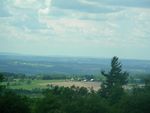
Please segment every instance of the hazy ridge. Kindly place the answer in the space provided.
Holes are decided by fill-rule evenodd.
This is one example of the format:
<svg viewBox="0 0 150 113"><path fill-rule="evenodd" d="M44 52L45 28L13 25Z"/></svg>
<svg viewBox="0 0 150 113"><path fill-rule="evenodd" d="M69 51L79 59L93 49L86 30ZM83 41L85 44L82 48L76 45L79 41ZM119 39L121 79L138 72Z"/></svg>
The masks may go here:
<svg viewBox="0 0 150 113"><path fill-rule="evenodd" d="M21 73L30 74L37 74L41 73L46 74L50 73L69 74L96 74L100 73L101 70L108 70L110 66L110 59L98 58L89 58L71 57L50 57L38 56L22 55L16 54L12 54L6 53L8 54L0 54L0 71L3 72ZM123 65L123 69L131 73L150 73L150 61L146 60L130 60L120 59Z"/></svg>

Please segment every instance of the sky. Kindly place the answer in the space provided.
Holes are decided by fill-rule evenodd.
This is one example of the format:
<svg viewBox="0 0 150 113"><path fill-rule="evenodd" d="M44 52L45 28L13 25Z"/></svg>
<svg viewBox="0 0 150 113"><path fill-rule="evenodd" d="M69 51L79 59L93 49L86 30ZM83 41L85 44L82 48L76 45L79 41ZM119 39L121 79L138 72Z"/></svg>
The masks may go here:
<svg viewBox="0 0 150 113"><path fill-rule="evenodd" d="M47 56L74 56L89 57L110 58L116 56L123 58L134 59L150 59L150 0L0 0L0 52L6 52L26 54L34 55Z"/></svg>

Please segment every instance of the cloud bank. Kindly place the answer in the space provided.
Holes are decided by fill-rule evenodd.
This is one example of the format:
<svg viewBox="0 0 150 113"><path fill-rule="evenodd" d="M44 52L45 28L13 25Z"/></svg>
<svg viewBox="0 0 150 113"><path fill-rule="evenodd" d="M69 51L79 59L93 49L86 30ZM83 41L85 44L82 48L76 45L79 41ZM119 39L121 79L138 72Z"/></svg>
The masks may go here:
<svg viewBox="0 0 150 113"><path fill-rule="evenodd" d="M0 52L17 52L33 54L54 55L62 55L81 56L104 57L110 57L116 55L125 58L131 58L150 59L150 54L147 52L150 48L150 20L150 1L148 0L87 0L26 0L2 0L0 3Z"/></svg>

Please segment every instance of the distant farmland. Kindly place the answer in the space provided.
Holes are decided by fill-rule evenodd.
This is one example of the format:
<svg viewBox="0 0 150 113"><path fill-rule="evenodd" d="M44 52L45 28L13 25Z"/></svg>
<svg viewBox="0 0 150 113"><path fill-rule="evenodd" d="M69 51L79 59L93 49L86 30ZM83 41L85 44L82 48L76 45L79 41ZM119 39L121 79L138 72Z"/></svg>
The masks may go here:
<svg viewBox="0 0 150 113"><path fill-rule="evenodd" d="M50 88L52 86L59 86L70 87L74 85L74 86L79 87L84 87L90 90L91 88L95 90L98 90L100 87L100 82L90 82L78 81L62 80L30 80L30 83L26 83L28 82L28 80L24 80L24 82L14 81L16 82L10 82L9 88L14 89L23 89L30 90L38 88L43 89Z"/></svg>
<svg viewBox="0 0 150 113"><path fill-rule="evenodd" d="M100 82L91 82L77 81L56 81L54 82L46 83L42 83L39 85L48 86L46 85L60 86L69 87L73 86L80 87L84 87L90 90L91 89L93 89L97 91L100 87Z"/></svg>

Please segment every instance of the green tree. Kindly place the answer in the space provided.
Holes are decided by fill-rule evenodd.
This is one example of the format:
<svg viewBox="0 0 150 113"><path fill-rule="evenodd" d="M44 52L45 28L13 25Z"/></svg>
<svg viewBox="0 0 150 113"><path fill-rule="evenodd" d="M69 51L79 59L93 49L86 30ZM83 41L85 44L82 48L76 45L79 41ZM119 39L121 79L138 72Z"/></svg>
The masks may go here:
<svg viewBox="0 0 150 113"><path fill-rule="evenodd" d="M149 112L150 106L150 92L148 91L141 91L139 89L136 95L134 94L127 96L126 97L121 99L121 100L118 104L117 109L119 110L118 113L149 113L150 111Z"/></svg>
<svg viewBox="0 0 150 113"><path fill-rule="evenodd" d="M50 92L48 95L48 91L44 98L39 100L36 104L36 106L34 112L37 113L63 113L62 109L61 109L63 104L61 102L57 97L58 96L52 95Z"/></svg>
<svg viewBox="0 0 150 113"><path fill-rule="evenodd" d="M116 99L117 96L118 100L121 95L122 95L123 91L123 84L124 86L127 82L128 74L127 72L123 72L122 70L122 66L120 62L119 61L118 57L114 56L112 59L111 64L111 68L110 72L106 73L104 72L106 71L101 71L101 73L105 78L106 80L102 83L100 93L102 94L100 95L106 98L115 99Z"/></svg>
<svg viewBox="0 0 150 113"><path fill-rule="evenodd" d="M2 85L2 83L4 79L3 73L2 75L0 72L0 95L5 87L6 86Z"/></svg>
<svg viewBox="0 0 150 113"><path fill-rule="evenodd" d="M0 95L0 113L30 113L30 110L27 99L26 97L20 96L10 91L6 91L3 95Z"/></svg>

